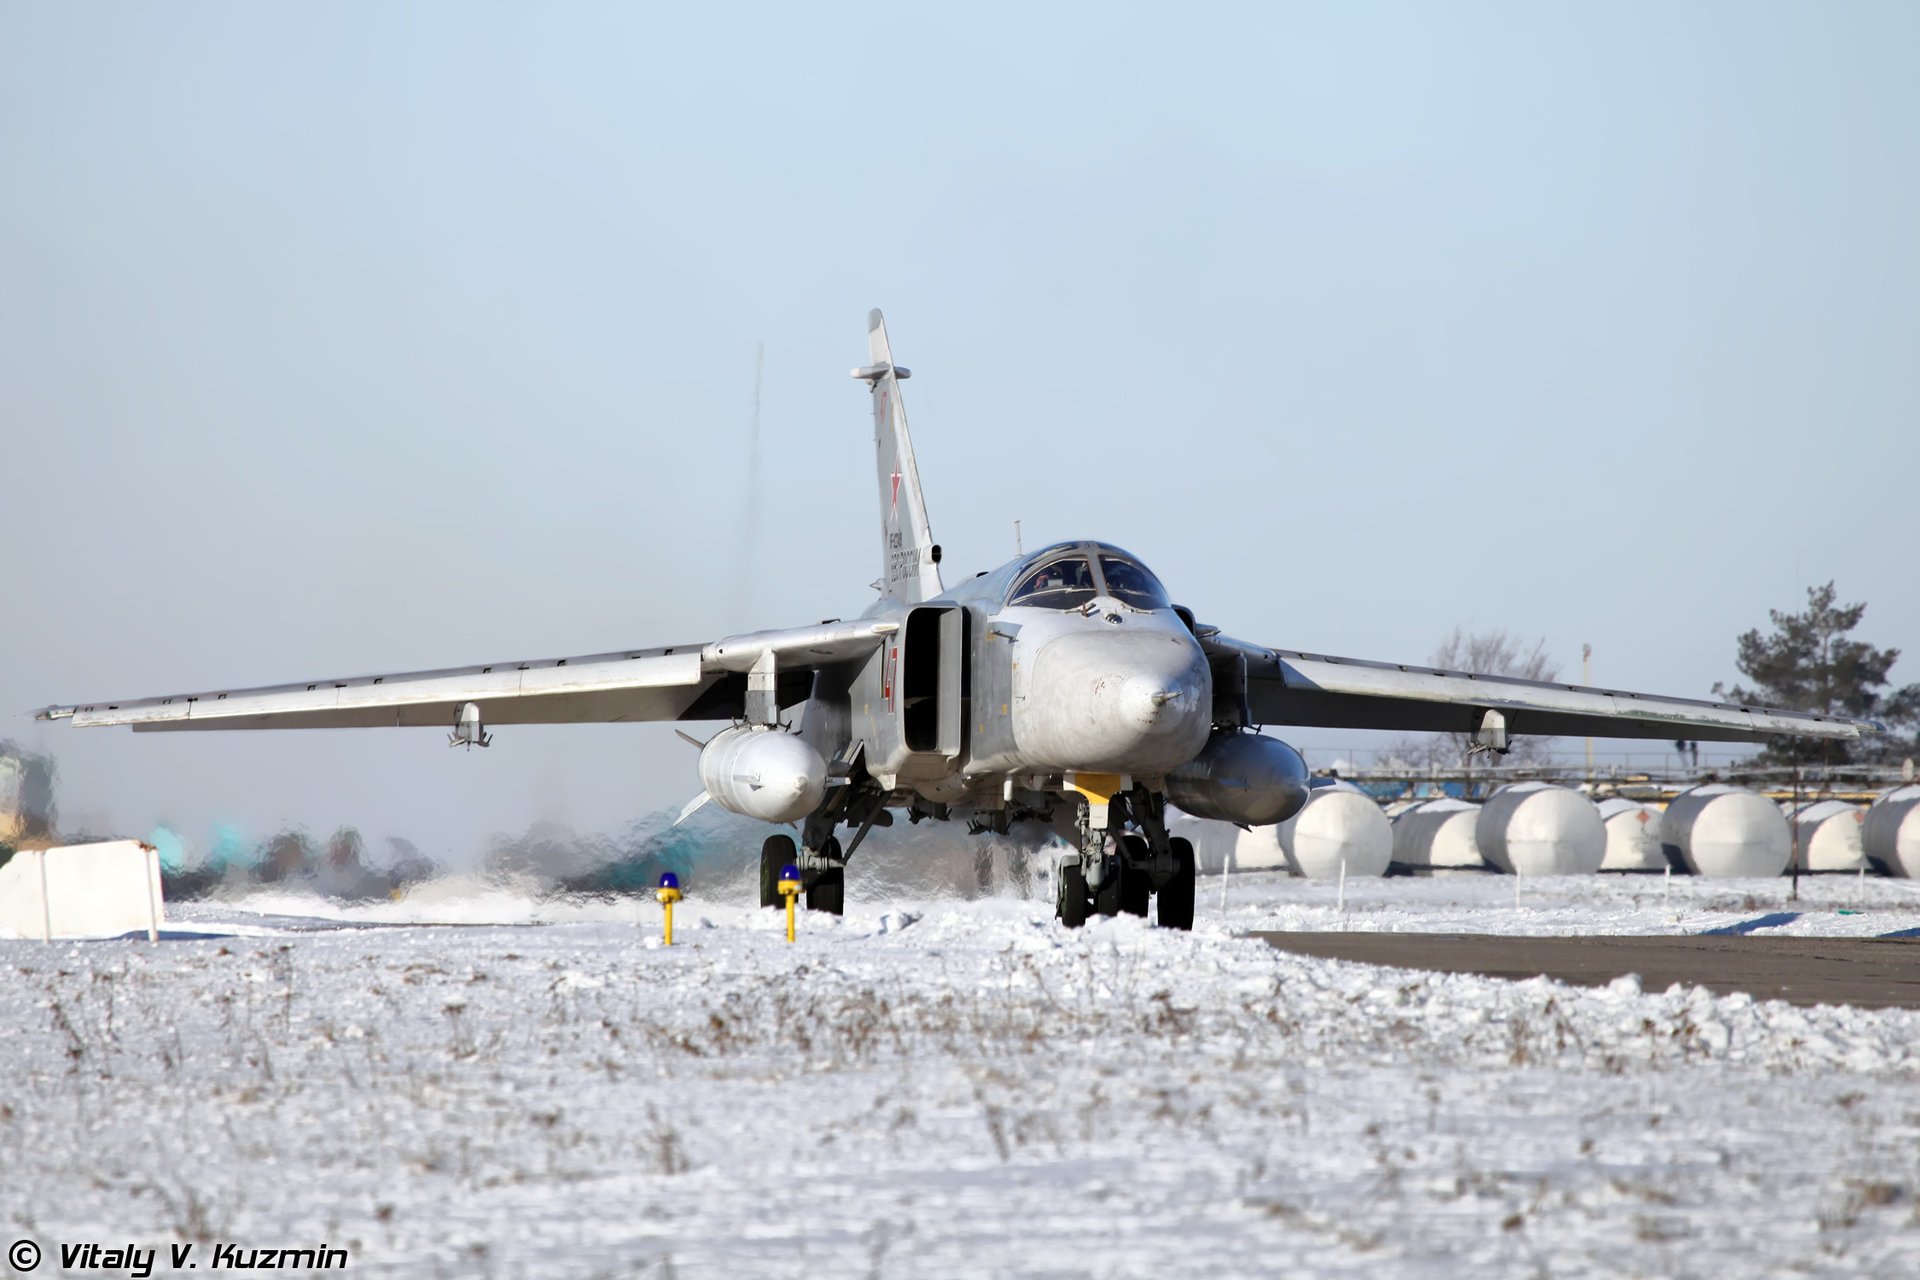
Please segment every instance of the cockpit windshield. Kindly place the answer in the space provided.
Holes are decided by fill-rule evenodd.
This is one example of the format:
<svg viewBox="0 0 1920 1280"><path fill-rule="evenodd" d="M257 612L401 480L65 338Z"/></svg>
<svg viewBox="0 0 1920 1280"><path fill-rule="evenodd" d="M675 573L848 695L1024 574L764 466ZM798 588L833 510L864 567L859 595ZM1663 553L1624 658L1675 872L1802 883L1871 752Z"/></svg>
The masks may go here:
<svg viewBox="0 0 1920 1280"><path fill-rule="evenodd" d="M1008 598L1008 604L1063 610L1076 608L1093 600L1096 593L1091 565L1083 555L1069 555L1050 561L1031 571L1015 588Z"/></svg>
<svg viewBox="0 0 1920 1280"><path fill-rule="evenodd" d="M1105 581L1108 594L1124 603L1146 610L1170 607L1170 601L1163 587L1150 571L1131 561L1103 554L1100 558L1100 568Z"/></svg>

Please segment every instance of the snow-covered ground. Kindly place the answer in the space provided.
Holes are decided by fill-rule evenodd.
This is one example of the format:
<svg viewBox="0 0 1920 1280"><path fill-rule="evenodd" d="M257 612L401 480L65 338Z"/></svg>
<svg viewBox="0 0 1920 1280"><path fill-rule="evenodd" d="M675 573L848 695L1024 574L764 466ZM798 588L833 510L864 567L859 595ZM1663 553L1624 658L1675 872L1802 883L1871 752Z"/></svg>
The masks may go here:
<svg viewBox="0 0 1920 1280"><path fill-rule="evenodd" d="M1889 933L1920 926L1920 894L1895 881L1806 880L1794 905L1783 881L1698 882L1600 878L1523 883L1517 908L1510 878L1349 882L1343 914L1333 886L1252 874L1203 884L1195 934L1161 933L1127 917L1064 932L1037 900L851 897L844 921L807 917L790 947L776 917L695 885L664 950L652 902L544 903L508 892L425 891L403 902L351 909L291 896L177 907L174 926L226 936L131 942L0 942L0 1242L37 1238L57 1275L58 1244L213 1240L255 1247L338 1245L358 1274L735 1276L1592 1275L1920 1274L1920 1012L1793 1007L1684 989L1658 993L1391 971L1285 954L1234 934L1266 927L1689 933L1798 910L1786 930Z"/></svg>

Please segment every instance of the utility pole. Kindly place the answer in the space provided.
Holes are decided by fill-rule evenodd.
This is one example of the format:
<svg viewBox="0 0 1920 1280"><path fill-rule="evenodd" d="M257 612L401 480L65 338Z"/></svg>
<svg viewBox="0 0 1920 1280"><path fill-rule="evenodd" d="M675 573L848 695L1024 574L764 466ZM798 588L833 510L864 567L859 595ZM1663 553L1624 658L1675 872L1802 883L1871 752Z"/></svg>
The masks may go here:
<svg viewBox="0 0 1920 1280"><path fill-rule="evenodd" d="M1792 882L1790 901L1799 901L1798 888L1800 872L1800 834L1801 824L1799 820L1801 781L1801 765L1796 752L1792 778L1793 793L1789 822L1792 841L1790 863ZM1800 739L1788 739L1789 743L1797 747Z"/></svg>
<svg viewBox="0 0 1920 1280"><path fill-rule="evenodd" d="M1583 686L1591 687L1591 660L1592 648L1590 643L1583 643L1583 673L1582 680ZM1593 739L1590 735L1585 741L1585 764L1589 782L1593 781L1594 765Z"/></svg>

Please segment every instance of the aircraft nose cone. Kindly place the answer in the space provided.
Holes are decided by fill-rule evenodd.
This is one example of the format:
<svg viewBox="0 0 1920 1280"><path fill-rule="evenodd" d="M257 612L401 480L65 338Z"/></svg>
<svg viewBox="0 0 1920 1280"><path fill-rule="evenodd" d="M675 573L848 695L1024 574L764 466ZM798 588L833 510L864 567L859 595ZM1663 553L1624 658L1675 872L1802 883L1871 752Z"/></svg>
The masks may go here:
<svg viewBox="0 0 1920 1280"><path fill-rule="evenodd" d="M1074 633L1049 640L1035 662L1027 696L1015 715L1015 730L1022 752L1032 760L1060 767L1134 774L1160 773L1192 758L1204 743L1210 726L1211 682L1205 659L1189 634L1142 628L1132 633Z"/></svg>

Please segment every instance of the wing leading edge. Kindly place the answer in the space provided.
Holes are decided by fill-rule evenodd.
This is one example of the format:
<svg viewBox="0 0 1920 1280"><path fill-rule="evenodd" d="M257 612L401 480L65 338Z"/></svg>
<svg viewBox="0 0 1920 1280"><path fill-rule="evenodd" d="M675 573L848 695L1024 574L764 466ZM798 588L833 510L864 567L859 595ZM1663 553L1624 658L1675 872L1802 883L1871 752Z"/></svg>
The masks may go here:
<svg viewBox="0 0 1920 1280"><path fill-rule="evenodd" d="M1877 722L1771 708L1659 696L1264 648L1203 630L1202 644L1213 660L1246 661L1249 710L1256 724L1469 733L1479 729L1487 711L1500 711L1511 737L1579 736L1761 742L1780 735L1852 740L1885 728Z"/></svg>
<svg viewBox="0 0 1920 1280"><path fill-rule="evenodd" d="M42 720L66 719L81 727L127 725L138 731L299 728L449 727L467 702L477 703L490 725L733 719L743 715L749 670L771 658L780 706L791 706L807 697L813 669L862 657L877 647L893 624L859 621L752 633L712 643L405 673L319 680L272 686L50 707L36 714Z"/></svg>

